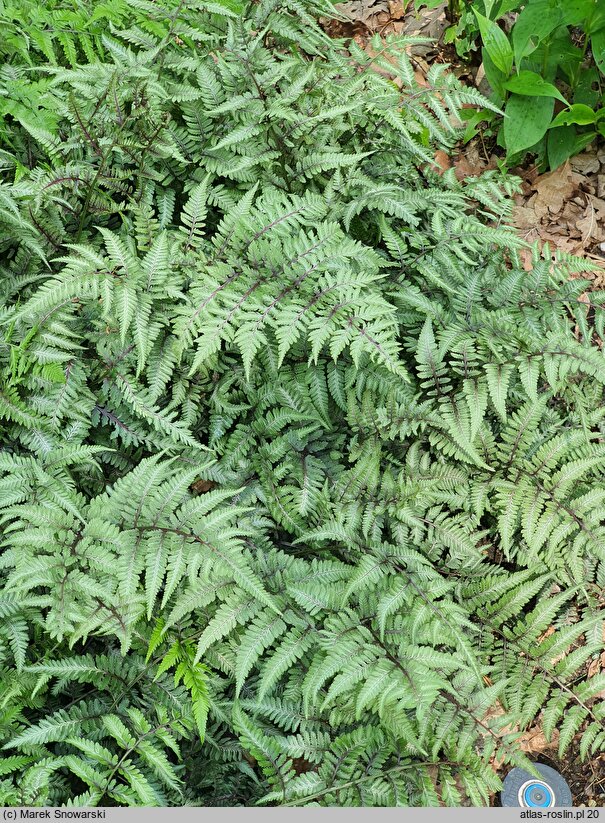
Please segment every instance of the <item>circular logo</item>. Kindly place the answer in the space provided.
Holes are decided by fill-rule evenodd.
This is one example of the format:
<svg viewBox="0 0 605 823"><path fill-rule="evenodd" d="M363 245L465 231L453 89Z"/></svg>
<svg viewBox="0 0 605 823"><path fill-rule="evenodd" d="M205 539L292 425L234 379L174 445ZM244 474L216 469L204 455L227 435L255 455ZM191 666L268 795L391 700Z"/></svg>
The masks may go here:
<svg viewBox="0 0 605 823"><path fill-rule="evenodd" d="M549 786L545 783L535 779L531 779L522 784L518 792L519 806L529 808L548 808L554 806L555 802L554 794Z"/></svg>

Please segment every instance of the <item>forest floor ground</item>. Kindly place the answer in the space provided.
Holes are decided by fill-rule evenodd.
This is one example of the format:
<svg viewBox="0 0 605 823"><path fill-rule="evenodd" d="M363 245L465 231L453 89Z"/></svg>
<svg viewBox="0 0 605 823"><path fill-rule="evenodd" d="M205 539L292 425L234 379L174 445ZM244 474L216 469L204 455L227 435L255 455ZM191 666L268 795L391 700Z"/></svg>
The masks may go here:
<svg viewBox="0 0 605 823"><path fill-rule="evenodd" d="M554 171L542 174L530 156L524 165L509 171L520 180L520 190L514 199L513 223L521 237L529 243L548 244L551 249L583 256L603 270L581 276L592 279L592 290L605 289L605 144L593 144ZM370 40L374 35L400 34L430 38L431 42L412 49L417 82L424 84L431 65L442 62L464 82L488 93L480 58L476 52L467 63L458 57L453 45L444 43L444 34L449 25L446 1L433 9L415 10L414 3L407 0L350 0L336 6L348 18L348 22L326 21L325 29L331 36L352 38L372 55ZM571 789L575 806L605 807L605 753L582 760L577 737L561 760L557 754L558 738L547 741L539 724L523 734L519 745L532 759L557 769L566 779ZM453 167L459 180L478 175L501 164L504 154L493 137L485 138L481 132L466 143L460 142L450 156L441 150L435 154L435 164L444 171ZM590 663L589 676L593 676L605 668L605 653ZM529 249L522 258L527 269L531 269L531 253ZM493 796L491 805L499 805L499 796Z"/></svg>

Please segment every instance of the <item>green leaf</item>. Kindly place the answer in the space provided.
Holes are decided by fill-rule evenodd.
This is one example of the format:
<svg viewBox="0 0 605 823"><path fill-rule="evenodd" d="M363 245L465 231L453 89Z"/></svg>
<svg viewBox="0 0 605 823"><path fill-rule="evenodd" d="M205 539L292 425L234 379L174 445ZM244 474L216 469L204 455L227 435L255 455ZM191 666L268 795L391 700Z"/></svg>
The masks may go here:
<svg viewBox="0 0 605 823"><path fill-rule="evenodd" d="M489 392L491 398L495 409L505 422L507 417L506 404L506 399L510 380L515 367L511 364L501 364L499 365L487 364L485 370Z"/></svg>
<svg viewBox="0 0 605 823"><path fill-rule="evenodd" d="M581 134L577 133L575 126L563 126L556 128L552 128L548 131L547 152L550 170L554 170L569 158L580 152L586 146L595 139L597 133L593 132Z"/></svg>
<svg viewBox="0 0 605 823"><path fill-rule="evenodd" d="M496 22L490 20L475 9L472 9L477 19L483 43L485 48L496 67L508 75L512 69L513 61L513 52L506 35Z"/></svg>
<svg viewBox="0 0 605 823"><path fill-rule="evenodd" d="M556 87L552 84L547 82L538 74L532 71L522 70L504 83L504 88L520 95L553 97L568 105L567 101Z"/></svg>
<svg viewBox="0 0 605 823"><path fill-rule="evenodd" d="M551 122L554 105L554 99L550 97L532 97L513 93L507 102L505 107L504 134L507 157L534 146L544 136Z"/></svg>
<svg viewBox="0 0 605 823"><path fill-rule="evenodd" d="M595 12L596 0L565 0L561 4L562 16L561 23L568 26L580 26L586 22L590 16Z"/></svg>
<svg viewBox="0 0 605 823"><path fill-rule="evenodd" d="M508 73L502 72L494 63L485 48L482 48L482 62L486 78L496 97L495 101L498 105L502 105L507 95L504 83L508 77Z"/></svg>
<svg viewBox="0 0 605 823"><path fill-rule="evenodd" d="M557 6L553 6L550 0L537 0L526 5L519 15L513 27L511 37L513 46L515 66L519 67L523 57L531 53L560 25L561 11Z"/></svg>
<svg viewBox="0 0 605 823"><path fill-rule="evenodd" d="M597 119L597 115L595 111L587 105L577 103L570 106L569 109L562 111L555 117L551 124L551 128L575 124L580 125L586 125L594 123Z"/></svg>
<svg viewBox="0 0 605 823"><path fill-rule="evenodd" d="M461 119L465 125L465 131L462 139L464 143L468 142L480 133L479 125L482 123L490 124L495 119L496 113L485 108L476 110L472 109L462 109L460 113Z"/></svg>
<svg viewBox="0 0 605 823"><path fill-rule="evenodd" d="M530 400L537 400L537 388L539 376L539 361L537 357L529 357L520 360L518 367L520 380Z"/></svg>
<svg viewBox="0 0 605 823"><path fill-rule="evenodd" d="M598 31L593 33L591 39L591 48L594 60L601 73L605 75L605 28L603 28Z"/></svg>
<svg viewBox="0 0 605 823"><path fill-rule="evenodd" d="M447 45L452 43L456 40L458 33L458 26L450 26L443 32L443 43ZM435 4L440 6L440 3Z"/></svg>

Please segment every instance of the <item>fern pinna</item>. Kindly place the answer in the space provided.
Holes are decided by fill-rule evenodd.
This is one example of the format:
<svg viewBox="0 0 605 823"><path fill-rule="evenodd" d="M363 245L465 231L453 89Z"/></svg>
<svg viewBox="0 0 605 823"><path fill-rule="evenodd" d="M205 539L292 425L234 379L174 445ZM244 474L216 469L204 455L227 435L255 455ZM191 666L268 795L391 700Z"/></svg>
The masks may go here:
<svg viewBox="0 0 605 823"><path fill-rule="evenodd" d="M314 20L332 10L312 2L191 4L131 2L99 5L89 39L69 41L67 32L3 47L4 77L27 76L24 95L46 118L3 109L0 198L2 233L0 451L0 801L6 805L484 805L500 784L493 762L526 763L518 735L536 722L565 749L579 733L585 757L604 748L603 673L587 677L588 664L602 652L601 591L604 582L603 307L577 262L535 254L531 273L521 265L516 236L505 226L512 183L491 173L462 183L432 170L433 151L456 141L458 108L481 100L435 65L425 87L417 84L406 50L414 40L376 41L372 58L354 44L329 40ZM24 70L42 54L48 61L35 78ZM62 20L59 4L49 2L40 12Z"/></svg>

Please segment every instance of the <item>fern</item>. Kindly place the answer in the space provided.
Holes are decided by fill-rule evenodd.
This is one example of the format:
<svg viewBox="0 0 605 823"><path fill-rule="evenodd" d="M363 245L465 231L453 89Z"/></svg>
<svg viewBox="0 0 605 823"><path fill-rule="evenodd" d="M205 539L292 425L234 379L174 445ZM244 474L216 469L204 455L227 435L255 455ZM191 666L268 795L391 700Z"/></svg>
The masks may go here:
<svg viewBox="0 0 605 823"><path fill-rule="evenodd" d="M465 103L487 104L437 65L420 87L408 54L418 39L375 40L373 58L355 44L329 40L316 21L336 13L328 3L305 0L187 4L113 0L79 7L16 0L0 10L7 36L1 45L0 208L1 245L0 334L0 801L6 805L301 805L350 806L487 805L500 784L493 762L527 765L518 734L538 722L563 752L578 735L585 758L604 750L603 674L587 675L603 646L600 591L605 581L603 406L603 305L598 291L585 303L585 265L535 252L531 273L520 264L520 241L506 226L514 183L493 173L462 183L431 171L435 148L451 147L459 135L457 114Z"/></svg>

